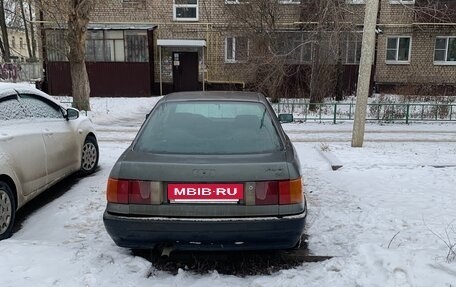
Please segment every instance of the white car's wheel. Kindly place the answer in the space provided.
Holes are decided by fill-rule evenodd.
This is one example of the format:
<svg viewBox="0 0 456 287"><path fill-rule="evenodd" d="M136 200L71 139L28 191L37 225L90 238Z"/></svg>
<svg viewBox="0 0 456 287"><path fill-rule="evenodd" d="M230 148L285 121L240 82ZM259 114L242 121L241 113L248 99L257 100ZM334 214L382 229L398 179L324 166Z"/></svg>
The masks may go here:
<svg viewBox="0 0 456 287"><path fill-rule="evenodd" d="M81 170L82 175L88 175L94 172L97 167L99 158L99 150L98 146L97 141L94 136L88 136L85 140L84 144L82 148L81 167L80 172Z"/></svg>
<svg viewBox="0 0 456 287"><path fill-rule="evenodd" d="M13 226L15 217L15 207L14 198L10 187L4 182L0 181L0 240L8 238L11 236Z"/></svg>

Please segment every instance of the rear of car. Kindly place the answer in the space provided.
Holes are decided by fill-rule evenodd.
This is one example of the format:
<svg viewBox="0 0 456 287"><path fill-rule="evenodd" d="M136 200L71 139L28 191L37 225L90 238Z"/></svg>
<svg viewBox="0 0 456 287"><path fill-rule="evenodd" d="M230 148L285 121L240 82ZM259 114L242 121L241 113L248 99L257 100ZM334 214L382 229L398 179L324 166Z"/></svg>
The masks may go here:
<svg viewBox="0 0 456 287"><path fill-rule="evenodd" d="M281 127L271 107L261 94L234 92L173 93L157 103L132 144L123 154L112 169L108 182L107 195L108 204L103 217L106 229L117 245L130 248L151 248L163 246L170 246L180 249L216 250L249 249L284 249L294 247L299 241L305 225L306 207L298 158L291 143Z"/></svg>

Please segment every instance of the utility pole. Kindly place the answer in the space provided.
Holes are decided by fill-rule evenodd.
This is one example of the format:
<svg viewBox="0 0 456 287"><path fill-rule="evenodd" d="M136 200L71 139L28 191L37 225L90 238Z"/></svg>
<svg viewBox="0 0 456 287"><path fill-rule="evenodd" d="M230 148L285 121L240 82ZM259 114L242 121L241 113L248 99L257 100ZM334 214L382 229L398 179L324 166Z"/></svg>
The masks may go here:
<svg viewBox="0 0 456 287"><path fill-rule="evenodd" d="M365 125L367 102L370 90L370 81L375 49L375 31L377 23L377 16L380 0L367 0L366 4L364 20L364 25L362 41L362 48L357 87L355 117L353 126L352 143L351 147L362 147L364 139Z"/></svg>

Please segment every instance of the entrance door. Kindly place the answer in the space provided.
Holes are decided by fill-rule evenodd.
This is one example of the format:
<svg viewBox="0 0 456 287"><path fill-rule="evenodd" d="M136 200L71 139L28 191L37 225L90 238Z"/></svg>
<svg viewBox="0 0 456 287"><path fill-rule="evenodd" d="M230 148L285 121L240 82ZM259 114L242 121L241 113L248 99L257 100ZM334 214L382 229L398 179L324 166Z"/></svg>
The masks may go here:
<svg viewBox="0 0 456 287"><path fill-rule="evenodd" d="M174 91L191 91L200 90L200 86L198 80L198 52L173 52L173 79Z"/></svg>

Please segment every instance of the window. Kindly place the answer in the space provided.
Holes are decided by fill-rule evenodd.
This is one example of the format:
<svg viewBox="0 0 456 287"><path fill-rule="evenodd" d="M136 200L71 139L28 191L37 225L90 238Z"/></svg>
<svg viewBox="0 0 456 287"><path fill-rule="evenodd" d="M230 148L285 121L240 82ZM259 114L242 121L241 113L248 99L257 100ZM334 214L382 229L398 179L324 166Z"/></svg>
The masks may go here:
<svg viewBox="0 0 456 287"><path fill-rule="evenodd" d="M269 112L263 104L257 103L222 101L183 101L163 103L155 108L137 139L134 149L143 152L181 154L231 154L262 153L278 151L283 148Z"/></svg>
<svg viewBox="0 0 456 287"><path fill-rule="evenodd" d="M362 33L358 33L356 32L354 33L348 33L342 36L342 45L341 49L342 57L343 62L347 64L358 64L360 63L362 43Z"/></svg>
<svg viewBox="0 0 456 287"><path fill-rule="evenodd" d="M65 34L64 30L46 30L46 48L47 52L48 60L53 62L62 61L67 61L67 53L69 49L66 43Z"/></svg>
<svg viewBox="0 0 456 287"><path fill-rule="evenodd" d="M17 96L13 95L15 96L9 96L5 97L0 100L0 110L2 111L0 114L0 121L23 119L24 119L30 116L17 99Z"/></svg>
<svg viewBox="0 0 456 287"><path fill-rule="evenodd" d="M146 30L89 30L87 34L86 47L86 61L91 62L149 62L148 37ZM47 30L46 35L48 58L49 61L68 61L66 56L68 52L68 47L65 40L65 31L61 30Z"/></svg>
<svg viewBox="0 0 456 287"><path fill-rule="evenodd" d="M128 30L124 31L120 30L96 30L94 31L89 31L86 43L86 60L92 62L149 62L148 54L147 32L142 30Z"/></svg>
<svg viewBox="0 0 456 287"><path fill-rule="evenodd" d="M244 37L228 37L226 38L225 39L225 62L228 63L244 62L247 61L248 57L248 52L249 46L248 39Z"/></svg>
<svg viewBox="0 0 456 287"><path fill-rule="evenodd" d="M28 109L34 118L49 118L56 119L54 118L63 119L63 114L60 107L52 102L48 102L34 95L28 94L21 94L20 96L21 102L24 107Z"/></svg>
<svg viewBox="0 0 456 287"><path fill-rule="evenodd" d="M12 36L11 44L12 48L16 48L16 43L15 36Z"/></svg>
<svg viewBox="0 0 456 287"><path fill-rule="evenodd" d="M147 35L146 31L125 31L125 35L126 59L127 62L147 62L148 60L147 39Z"/></svg>
<svg viewBox="0 0 456 287"><path fill-rule="evenodd" d="M411 37L387 37L387 46L386 61L390 63L409 63L410 59L411 41Z"/></svg>
<svg viewBox="0 0 456 287"><path fill-rule="evenodd" d="M19 39L19 48L21 49L25 48L23 46L23 39L21 36Z"/></svg>
<svg viewBox="0 0 456 287"><path fill-rule="evenodd" d="M286 58L289 62L294 63L303 63L310 62L312 58L312 43L309 38L309 34L305 32L279 32L276 39L276 51L275 53Z"/></svg>
<svg viewBox="0 0 456 287"><path fill-rule="evenodd" d="M198 0L174 0L173 15L173 19L176 21L197 21L199 16L198 11Z"/></svg>
<svg viewBox="0 0 456 287"><path fill-rule="evenodd" d="M456 64L456 37L437 37L435 42L434 59L434 63L439 64Z"/></svg>
<svg viewBox="0 0 456 287"><path fill-rule="evenodd" d="M393 4L414 4L415 2L415 0L390 0L390 3Z"/></svg>

